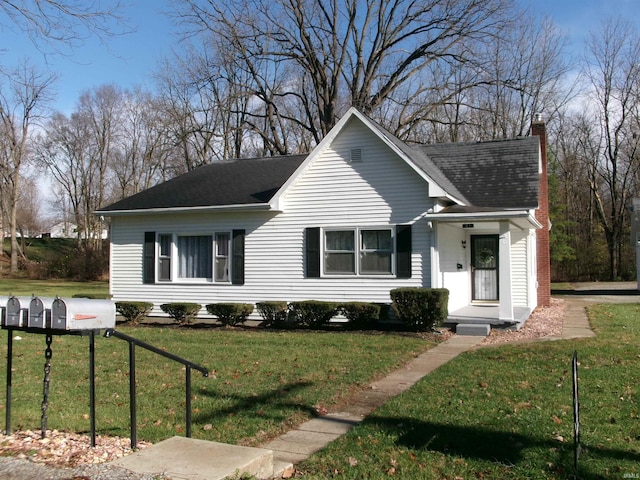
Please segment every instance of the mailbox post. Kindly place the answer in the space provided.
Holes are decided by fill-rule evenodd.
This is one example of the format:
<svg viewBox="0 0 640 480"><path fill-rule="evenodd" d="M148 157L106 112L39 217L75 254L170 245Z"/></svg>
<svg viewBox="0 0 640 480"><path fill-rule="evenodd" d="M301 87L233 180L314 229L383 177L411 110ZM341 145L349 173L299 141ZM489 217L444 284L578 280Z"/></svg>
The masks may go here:
<svg viewBox="0 0 640 480"><path fill-rule="evenodd" d="M95 333L101 329L115 327L115 303L110 300L100 300L80 298L19 297L11 296L5 301L0 301L0 306L5 305L0 312L1 326L8 330L7 360L6 417L6 433L11 431L11 409L13 334L15 330L33 333L45 334L47 347L45 353L41 425L42 437L46 435L48 403L52 350L52 336L69 334L89 336L89 358L91 445L95 447Z"/></svg>
<svg viewBox="0 0 640 480"><path fill-rule="evenodd" d="M130 395L131 445L134 450L137 444L136 423L135 356L136 345L184 365L186 370L185 384L187 436L191 437L191 369L195 368L207 377L208 369L129 336L115 331L115 320L116 314L115 303L109 300L78 298L16 297L12 296L5 302L0 298L0 326L8 330L7 361L6 416L6 433L9 434L11 429L11 405L13 334L15 330L46 335L46 343L44 372L41 426L43 439L46 433L48 397L52 352L51 347L53 335L84 335L89 337L89 377L91 446L95 448L95 334L104 328L106 337L112 336L128 341L130 353Z"/></svg>

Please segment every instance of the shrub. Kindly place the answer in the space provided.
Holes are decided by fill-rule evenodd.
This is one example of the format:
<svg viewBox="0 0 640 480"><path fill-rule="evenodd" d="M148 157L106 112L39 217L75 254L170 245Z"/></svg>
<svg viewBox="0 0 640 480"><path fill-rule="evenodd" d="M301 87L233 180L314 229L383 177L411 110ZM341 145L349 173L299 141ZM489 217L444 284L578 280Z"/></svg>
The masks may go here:
<svg viewBox="0 0 640 480"><path fill-rule="evenodd" d="M165 304L160 305L161 310L177 321L181 325L189 323L196 317L202 305L196 303L178 302Z"/></svg>
<svg viewBox="0 0 640 480"><path fill-rule="evenodd" d="M417 288L399 288L391 291L392 305L398 319L411 328L420 331L426 331L433 330L436 325L441 325L446 319L448 315L448 301L449 291L445 289Z"/></svg>
<svg viewBox="0 0 640 480"><path fill-rule="evenodd" d="M354 329L362 329L371 328L379 319L381 307L373 303L359 302L350 302L340 306L341 313L348 319L347 327Z"/></svg>
<svg viewBox="0 0 640 480"><path fill-rule="evenodd" d="M115 306L118 313L124 317L126 321L132 324L136 324L152 310L154 304L147 302L137 302L128 301L124 302L116 302Z"/></svg>
<svg viewBox="0 0 640 480"><path fill-rule="evenodd" d="M286 321L288 314L288 303L285 301L265 301L256 303L256 308L263 319L262 326L268 327L284 323Z"/></svg>
<svg viewBox="0 0 640 480"><path fill-rule="evenodd" d="M305 301L290 302L290 310L295 322L300 326L317 328L329 322L333 316L337 313L338 304L333 302L310 300Z"/></svg>
<svg viewBox="0 0 640 480"><path fill-rule="evenodd" d="M245 321L249 315L253 312L254 307L250 304L240 303L218 303L214 304L207 304L206 307L207 312L217 317L222 324L226 326L234 326Z"/></svg>

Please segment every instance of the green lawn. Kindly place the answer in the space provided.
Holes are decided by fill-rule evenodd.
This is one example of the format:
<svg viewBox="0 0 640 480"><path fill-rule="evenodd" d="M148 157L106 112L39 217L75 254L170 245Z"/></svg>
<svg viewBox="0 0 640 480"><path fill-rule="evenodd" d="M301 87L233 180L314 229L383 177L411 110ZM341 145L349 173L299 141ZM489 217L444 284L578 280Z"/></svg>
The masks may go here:
<svg viewBox="0 0 640 480"><path fill-rule="evenodd" d="M35 295L41 297L52 297L56 296L65 297L71 297L74 295L98 295L105 298L107 297L109 290L108 282L79 282L59 280L44 280L40 281L27 279L18 279L0 278L0 296L7 297L11 295L22 296L28 296Z"/></svg>
<svg viewBox="0 0 640 480"><path fill-rule="evenodd" d="M192 370L193 400L193 437L234 444L257 445L316 415L316 411L337 404L355 388L366 386L370 380L386 373L434 345L432 341L406 335L321 332L270 331L216 328L132 327L118 326L117 330L203 366L212 372L207 378ZM176 435L185 435L185 370L181 365L138 347L136 351L138 394L138 439L155 442ZM88 338L67 335L53 337L49 422L49 428L82 432L89 430ZM128 343L118 338L96 338L96 419L98 433L129 437L129 382ZM22 339L13 341L14 361L12 407L12 429L40 429L45 336L15 331ZM0 358L6 358L7 330L0 330ZM0 411L5 412L5 396L1 395Z"/></svg>
<svg viewBox="0 0 640 480"><path fill-rule="evenodd" d="M299 467L308 477L316 479L334 478L382 479L394 475L400 478L440 479L471 478L498 479L574 479L574 453L571 360L574 350L578 351L582 448L577 477L583 479L618 478L640 478L640 416L638 400L640 373L640 305L610 305L591 308L590 313L597 338L488 348L462 355L429 375L408 391L384 405L348 434L309 459Z"/></svg>
<svg viewBox="0 0 640 480"><path fill-rule="evenodd" d="M461 355L429 375L405 393L389 401L348 434L298 466L308 479L341 478L380 479L389 477L431 479L576 479L574 466L571 358L575 350L579 357L582 451L576 478L591 480L603 478L640 478L640 408L637 401L640 376L640 305L605 305L589 309L596 338L485 348ZM193 370L193 437L243 445L259 445L344 400L350 393L433 346L435 342L406 335L347 332L307 332L217 328L135 327L118 326L118 330L209 368L211 375L206 379ZM158 441L174 435L184 435L184 367L138 348L138 440ZM88 340L77 336L55 336L53 346L49 416L49 428L88 432ZM117 338L96 338L97 433L129 436L128 344ZM44 335L16 332L22 339L14 341L12 429L39 429L45 342ZM68 286L67 295L89 292L91 284L14 282L11 293L53 295ZM6 357L7 330L0 330L0 357ZM106 290L106 285L95 284L95 293ZM0 399L0 413L6 409L4 394Z"/></svg>

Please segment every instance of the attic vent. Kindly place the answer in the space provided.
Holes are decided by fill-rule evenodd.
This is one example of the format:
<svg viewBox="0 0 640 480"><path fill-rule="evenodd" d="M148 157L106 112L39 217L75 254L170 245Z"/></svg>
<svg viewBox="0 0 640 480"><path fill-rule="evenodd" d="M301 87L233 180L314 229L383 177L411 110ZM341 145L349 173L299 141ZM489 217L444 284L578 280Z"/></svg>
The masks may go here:
<svg viewBox="0 0 640 480"><path fill-rule="evenodd" d="M353 163L362 162L362 149L360 148L354 148L356 149L351 149L350 154L350 162Z"/></svg>

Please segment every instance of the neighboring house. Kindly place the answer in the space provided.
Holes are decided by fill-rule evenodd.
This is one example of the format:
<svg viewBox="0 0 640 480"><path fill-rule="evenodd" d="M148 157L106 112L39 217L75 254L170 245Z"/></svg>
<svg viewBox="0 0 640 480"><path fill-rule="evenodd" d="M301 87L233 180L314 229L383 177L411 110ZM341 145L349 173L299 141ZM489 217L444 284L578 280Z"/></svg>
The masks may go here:
<svg viewBox="0 0 640 480"><path fill-rule="evenodd" d="M75 223L67 222L59 222L51 227L48 237L52 238L78 238L78 228ZM108 228L107 230L106 228L101 230L100 237L102 239L107 239L109 234ZM91 238L95 238L95 234L92 234Z"/></svg>
<svg viewBox="0 0 640 480"><path fill-rule="evenodd" d="M162 315L158 305L169 302L185 301L201 303L297 300L364 301L390 303L390 290L400 287L442 287L450 290L449 317L458 321L479 318L486 323L516 323L525 320L537 305L549 303L548 226L543 123L535 123L541 135L509 140L410 147L352 108L309 155L302 155L215 162L103 208L96 213L111 219L110 291L115 301L153 301L153 314Z"/></svg>
<svg viewBox="0 0 640 480"><path fill-rule="evenodd" d="M78 234L77 229L77 225L73 223L67 222L59 222L52 226L49 233L51 238L77 238Z"/></svg>

